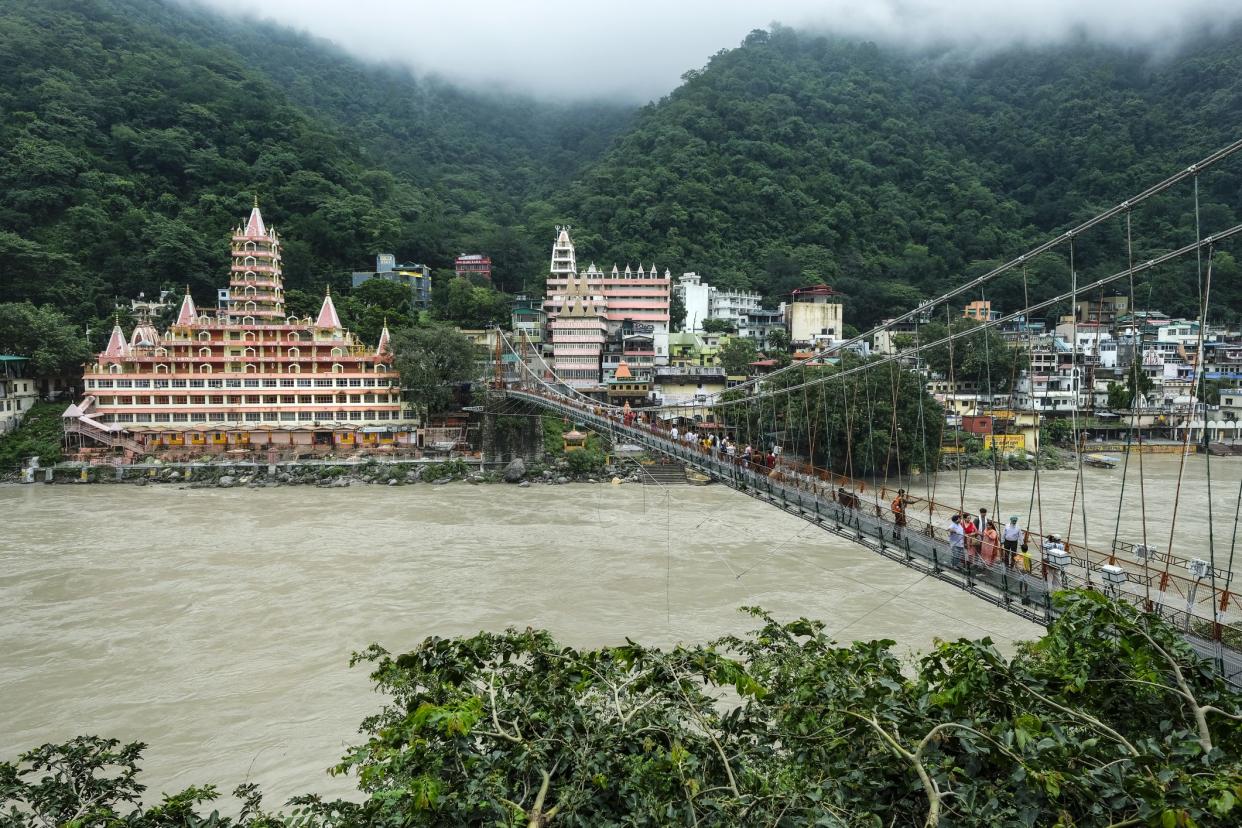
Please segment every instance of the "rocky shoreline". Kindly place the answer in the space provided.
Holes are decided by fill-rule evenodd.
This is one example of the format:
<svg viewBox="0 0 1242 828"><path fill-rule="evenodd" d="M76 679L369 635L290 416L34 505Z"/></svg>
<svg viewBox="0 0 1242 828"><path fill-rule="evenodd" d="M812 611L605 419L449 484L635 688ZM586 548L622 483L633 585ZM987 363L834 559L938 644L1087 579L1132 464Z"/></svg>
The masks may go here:
<svg viewBox="0 0 1242 828"><path fill-rule="evenodd" d="M528 464L518 457L501 470L482 470L461 460L450 460L438 463L416 462L383 462L343 465L320 464L312 465L284 464L275 465L195 464L162 467L156 464L133 466L58 467L39 470L38 482L62 485L104 484L151 485L175 485L184 489L299 486L314 486L320 488L341 488L359 485L407 486L416 484L441 485L457 482L472 484L508 483L524 488L534 485L563 485L574 483L640 483L640 471L608 465L594 472L573 472L565 459ZM43 477L49 471L50 479Z"/></svg>
<svg viewBox="0 0 1242 828"><path fill-rule="evenodd" d="M1020 457L1012 455L1006 455L994 458L989 453L941 454L938 471L954 471L960 469L985 469L990 470L995 467L1003 471L1010 470L1058 470L1077 467L1074 453L1055 448L1044 448L1037 457Z"/></svg>

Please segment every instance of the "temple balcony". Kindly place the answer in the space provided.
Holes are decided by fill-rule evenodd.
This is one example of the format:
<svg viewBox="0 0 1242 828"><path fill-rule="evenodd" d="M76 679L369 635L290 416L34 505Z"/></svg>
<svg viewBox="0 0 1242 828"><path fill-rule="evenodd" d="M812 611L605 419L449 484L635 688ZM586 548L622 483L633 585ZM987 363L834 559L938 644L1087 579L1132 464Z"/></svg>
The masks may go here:
<svg viewBox="0 0 1242 828"><path fill-rule="evenodd" d="M235 263L230 267L231 272L237 273L252 272L258 273L279 274L279 268L273 265L261 264L256 262L252 264L239 263Z"/></svg>

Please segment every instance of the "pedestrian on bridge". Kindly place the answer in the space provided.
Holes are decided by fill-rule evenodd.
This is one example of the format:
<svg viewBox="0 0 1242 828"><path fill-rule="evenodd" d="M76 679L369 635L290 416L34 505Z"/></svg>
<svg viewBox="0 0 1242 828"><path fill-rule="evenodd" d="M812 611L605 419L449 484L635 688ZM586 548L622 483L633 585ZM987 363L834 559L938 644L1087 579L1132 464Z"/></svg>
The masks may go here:
<svg viewBox="0 0 1242 828"><path fill-rule="evenodd" d="M1023 530L1018 526L1019 516L1011 514L1008 524L1004 527L1002 535L1002 543L1004 551L1005 564L1007 567L1017 565L1017 559L1019 544L1023 536Z"/></svg>
<svg viewBox="0 0 1242 828"><path fill-rule="evenodd" d="M999 534L994 521L988 520L982 536L981 550L984 564L989 568L993 567L996 563L999 553Z"/></svg>
<svg viewBox="0 0 1242 828"><path fill-rule="evenodd" d="M907 524L907 519L906 510L907 506L913 503L913 499L907 497L905 489L899 489L897 495L893 500L890 505L893 515L895 527L893 535L893 539L897 541L901 540L902 531Z"/></svg>
<svg viewBox="0 0 1242 828"><path fill-rule="evenodd" d="M951 517L951 523L948 529L949 543L952 567L961 568L965 565L965 551L966 535L962 520L962 515L956 514Z"/></svg>
<svg viewBox="0 0 1242 828"><path fill-rule="evenodd" d="M965 563L972 563L977 556L978 552L979 528L969 513L962 513L960 516L960 524L962 528L964 537Z"/></svg>

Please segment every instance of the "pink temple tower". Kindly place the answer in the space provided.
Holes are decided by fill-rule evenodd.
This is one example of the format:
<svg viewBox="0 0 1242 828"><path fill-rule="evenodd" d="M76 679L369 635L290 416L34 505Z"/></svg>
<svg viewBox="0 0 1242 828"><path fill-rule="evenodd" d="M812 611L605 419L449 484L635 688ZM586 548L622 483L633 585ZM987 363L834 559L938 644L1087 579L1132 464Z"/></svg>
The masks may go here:
<svg viewBox="0 0 1242 828"><path fill-rule="evenodd" d="M235 229L231 241L231 262L227 314L231 321L269 322L281 321L285 318L280 246L279 239L274 229L266 228L256 200L246 224Z"/></svg>

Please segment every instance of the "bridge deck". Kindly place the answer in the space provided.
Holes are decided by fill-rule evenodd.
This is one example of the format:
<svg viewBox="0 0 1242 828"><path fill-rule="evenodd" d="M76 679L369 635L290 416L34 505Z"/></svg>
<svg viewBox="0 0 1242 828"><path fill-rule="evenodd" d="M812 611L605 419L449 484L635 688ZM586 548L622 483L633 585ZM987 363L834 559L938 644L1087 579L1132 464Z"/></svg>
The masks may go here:
<svg viewBox="0 0 1242 828"><path fill-rule="evenodd" d="M1099 563L1117 558L1097 552L1094 564L1088 550L1072 555L1063 568L1044 561L1041 550L1032 544L1030 568L1009 565L1003 554L989 566L982 558L952 550L935 526L911 516L900 533L882 497L865 503L854 494L852 503L838 503L833 490L836 480L823 481L790 468L771 470L744 466L731 458L674 440L658 431L626 425L612 417L563 397L510 389L503 393L680 461L722 483L808 521L832 533L862 545L894 561L962 589L972 595L1037 623L1049 624L1055 616L1050 594L1063 588L1092 588L1135 604L1175 624L1194 648L1213 662L1229 681L1242 686L1242 654L1213 639L1212 615L1203 616L1203 602L1196 603L1195 587L1172 592L1187 599L1185 610L1166 605L1167 591L1152 586L1170 586L1167 573L1158 584L1153 579L1161 573L1149 575L1126 565L1127 581L1117 586L1101 581ZM1215 610L1214 596L1208 595L1208 614ZM1217 619L1228 622L1222 613Z"/></svg>

